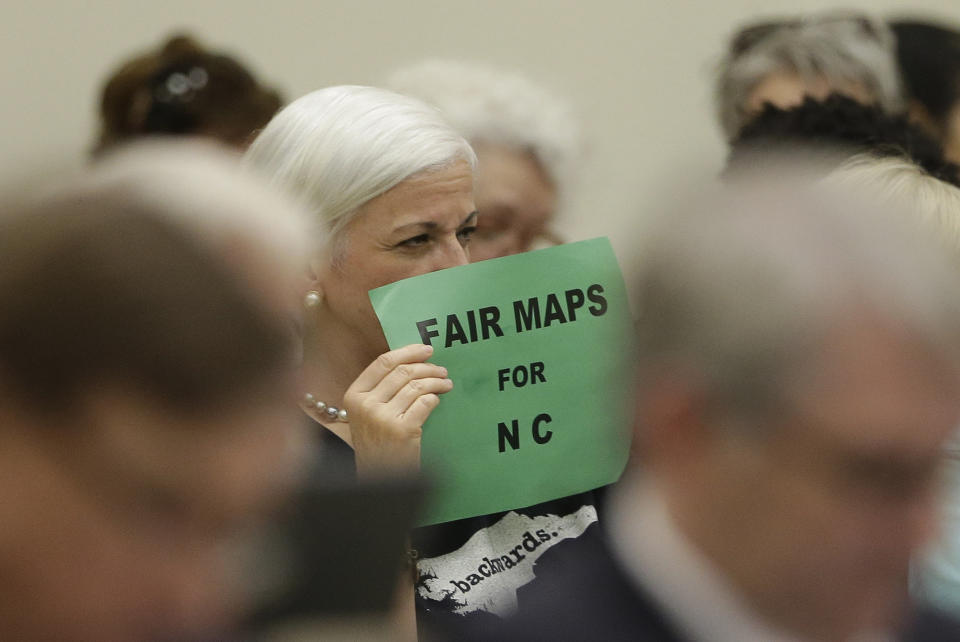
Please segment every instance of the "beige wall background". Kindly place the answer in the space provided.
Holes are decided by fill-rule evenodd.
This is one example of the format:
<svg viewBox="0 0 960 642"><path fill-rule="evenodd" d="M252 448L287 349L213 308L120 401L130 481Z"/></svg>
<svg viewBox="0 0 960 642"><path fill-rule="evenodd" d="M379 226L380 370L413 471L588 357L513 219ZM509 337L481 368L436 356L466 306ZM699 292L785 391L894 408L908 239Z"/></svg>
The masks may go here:
<svg viewBox="0 0 960 642"><path fill-rule="evenodd" d="M476 59L521 70L570 98L581 116L588 146L580 183L560 228L571 238L610 235L621 259L628 259L638 225L677 173L715 172L723 162L724 149L711 110L711 72L728 35L739 23L753 18L797 13L802 5L786 0L629 1L625 0L389 0L289 0L216 2L201 0L61 0L5 0L0 6L4 35L0 42L2 100L0 114L4 152L0 161L0 184L13 185L35 175L82 163L96 128L96 104L102 81L121 60L158 43L175 29L189 30L210 45L236 54L265 80L275 83L289 99L332 83L376 84L396 66L430 56ZM844 3L808 0L801 9L858 8L881 16L925 14L960 23L960 1L951 0L877 0Z"/></svg>

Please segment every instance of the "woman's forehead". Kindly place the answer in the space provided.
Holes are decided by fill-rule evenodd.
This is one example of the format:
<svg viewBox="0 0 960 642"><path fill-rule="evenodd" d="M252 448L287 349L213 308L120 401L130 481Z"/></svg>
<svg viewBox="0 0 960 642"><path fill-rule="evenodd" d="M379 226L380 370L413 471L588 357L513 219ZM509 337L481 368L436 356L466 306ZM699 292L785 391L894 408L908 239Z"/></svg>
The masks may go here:
<svg viewBox="0 0 960 642"><path fill-rule="evenodd" d="M460 162L450 167L422 173L405 180L361 207L352 227L361 228L370 226L395 228L421 223L450 224L458 225L474 210L472 170L466 162Z"/></svg>

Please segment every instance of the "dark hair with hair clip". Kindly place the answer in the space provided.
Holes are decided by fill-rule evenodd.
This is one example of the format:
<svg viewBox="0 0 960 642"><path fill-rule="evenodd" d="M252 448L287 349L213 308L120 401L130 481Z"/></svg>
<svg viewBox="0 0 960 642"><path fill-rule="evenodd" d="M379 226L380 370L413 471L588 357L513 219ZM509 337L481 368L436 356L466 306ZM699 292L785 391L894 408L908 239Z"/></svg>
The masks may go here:
<svg viewBox="0 0 960 642"><path fill-rule="evenodd" d="M840 152L838 160L866 151L881 156L903 156L914 162L931 175L952 184L960 186L960 168L945 159L940 144L908 121L905 116L891 116L876 106L864 105L841 94L833 94L822 102L808 97L800 106L784 110L767 103L762 111L744 127L732 143L724 175L730 175L761 162L764 154L789 151L792 147L833 149Z"/></svg>
<svg viewBox="0 0 960 642"><path fill-rule="evenodd" d="M282 101L277 92L260 85L251 73L233 58L206 50L188 36L174 36L157 52L138 57L124 64L110 78L104 88L101 101L101 135L94 152L98 153L116 144L138 137L153 135L197 135L211 137L227 144L242 147L250 141L254 133L265 125L279 109Z"/></svg>
<svg viewBox="0 0 960 642"><path fill-rule="evenodd" d="M198 97L209 81L209 74L200 62L183 61L164 68L157 72L148 84L151 90L152 100L150 108L145 117L143 125L144 130L153 133L187 134L201 126L199 116L190 104L203 99Z"/></svg>

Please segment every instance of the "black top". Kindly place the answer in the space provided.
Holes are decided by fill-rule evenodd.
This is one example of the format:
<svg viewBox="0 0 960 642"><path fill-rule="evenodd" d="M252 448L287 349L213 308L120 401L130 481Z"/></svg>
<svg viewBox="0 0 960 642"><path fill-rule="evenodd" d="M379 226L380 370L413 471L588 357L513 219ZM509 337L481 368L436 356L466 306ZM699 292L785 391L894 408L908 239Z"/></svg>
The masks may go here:
<svg viewBox="0 0 960 642"><path fill-rule="evenodd" d="M540 583L542 574L554 573L596 545L601 538L598 520L604 488L519 509L459 520L415 529L411 534L411 544L418 558L416 593L417 622L422 637L454 637L484 628L483 623L496 622L523 605L523 594ZM323 455L336 467L353 461L353 450L329 431L324 430L322 440Z"/></svg>
<svg viewBox="0 0 960 642"><path fill-rule="evenodd" d="M356 479L356 472L355 455L352 447L331 431L324 426L310 419L311 429L316 432L316 449L318 453L318 466L330 475L342 478Z"/></svg>

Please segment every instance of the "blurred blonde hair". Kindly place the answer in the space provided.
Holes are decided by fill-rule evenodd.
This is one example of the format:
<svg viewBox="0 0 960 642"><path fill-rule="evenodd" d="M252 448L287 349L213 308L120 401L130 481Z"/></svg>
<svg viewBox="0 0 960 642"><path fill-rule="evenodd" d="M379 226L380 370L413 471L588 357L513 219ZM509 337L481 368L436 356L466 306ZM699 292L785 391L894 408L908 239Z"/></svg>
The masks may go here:
<svg viewBox="0 0 960 642"><path fill-rule="evenodd" d="M139 202L150 203L157 212L219 254L236 253L239 247L253 247L269 253L270 257L286 269L300 270L321 242L316 223L296 200L273 188L260 176L244 167L241 156L234 150L207 140L182 138L152 140L134 143L111 151L66 188L91 196L111 190L128 194Z"/></svg>
<svg viewBox="0 0 960 642"><path fill-rule="evenodd" d="M895 157L878 157L864 152L852 157L828 176L827 182L842 187L848 186L861 189L882 200L888 200L914 214L924 229L938 238L960 262L960 189L931 175L908 159Z"/></svg>

